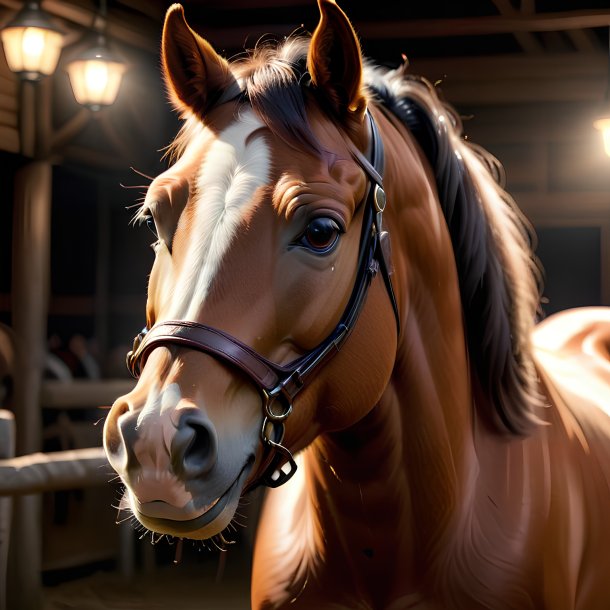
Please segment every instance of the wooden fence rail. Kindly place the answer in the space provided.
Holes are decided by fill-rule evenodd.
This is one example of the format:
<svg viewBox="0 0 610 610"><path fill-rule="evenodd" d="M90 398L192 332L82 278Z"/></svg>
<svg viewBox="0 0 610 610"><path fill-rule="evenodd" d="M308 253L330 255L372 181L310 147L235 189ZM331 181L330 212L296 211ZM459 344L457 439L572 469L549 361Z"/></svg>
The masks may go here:
<svg viewBox="0 0 610 610"><path fill-rule="evenodd" d="M114 476L101 447L44 453L36 453L14 458L15 446L15 422L12 412L0 409L0 610L7 610L7 585L8 551L10 539L12 506L13 496L18 496L39 493L45 491L54 491L95 486L108 483ZM120 553L127 554L127 558L119 558L123 573L129 573L132 561L131 552L128 539ZM33 577L32 586L37 581ZM25 608L19 610L31 610Z"/></svg>
<svg viewBox="0 0 610 610"><path fill-rule="evenodd" d="M11 459L0 459L0 496L32 494L47 491L53 491L101 485L108 482L115 476L105 456L103 448L99 447L47 453L35 453Z"/></svg>

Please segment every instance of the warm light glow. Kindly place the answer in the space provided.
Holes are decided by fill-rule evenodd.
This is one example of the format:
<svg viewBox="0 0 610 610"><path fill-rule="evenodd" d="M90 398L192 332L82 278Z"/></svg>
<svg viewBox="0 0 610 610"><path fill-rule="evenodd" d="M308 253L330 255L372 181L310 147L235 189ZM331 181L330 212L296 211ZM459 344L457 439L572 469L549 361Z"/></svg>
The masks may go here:
<svg viewBox="0 0 610 610"><path fill-rule="evenodd" d="M45 31L38 28L30 28L32 27L24 29L22 41L22 46L25 62L38 62L44 50L44 39Z"/></svg>
<svg viewBox="0 0 610 610"><path fill-rule="evenodd" d="M56 31L35 27L8 27L0 32L9 69L14 72L19 73L25 78L31 80L36 80L43 76L52 74L56 68L60 54L63 35Z"/></svg>
<svg viewBox="0 0 610 610"><path fill-rule="evenodd" d="M67 68L75 97L78 102L91 108L97 110L103 106L111 105L115 100L120 86L125 66L121 63L99 59L91 59L89 60L78 60L69 64Z"/></svg>
<svg viewBox="0 0 610 610"><path fill-rule="evenodd" d="M610 116L608 117L600 118L593 123L594 127L602 132L603 141L606 154L610 157Z"/></svg>
<svg viewBox="0 0 610 610"><path fill-rule="evenodd" d="M96 61L90 61L85 64L84 76L86 88L94 99L102 99L109 80L108 68L105 63Z"/></svg>

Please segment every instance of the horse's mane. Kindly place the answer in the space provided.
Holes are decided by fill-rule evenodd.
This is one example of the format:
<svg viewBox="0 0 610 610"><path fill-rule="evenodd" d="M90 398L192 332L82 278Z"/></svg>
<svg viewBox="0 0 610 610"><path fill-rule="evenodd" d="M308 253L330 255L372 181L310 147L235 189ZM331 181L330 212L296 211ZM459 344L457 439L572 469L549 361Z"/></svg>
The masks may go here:
<svg viewBox="0 0 610 610"><path fill-rule="evenodd" d="M435 88L425 79L405 74L403 67L392 71L368 66L365 81L382 104L404 122L419 143L434 172L439 199L450 233L458 272L465 327L474 386L480 401L493 405L492 420L499 429L518 434L525 434L538 420L534 413L540 402L537 386L537 377L531 354L530 333L538 314L542 286L540 266L532 251L536 236L532 227L503 187L504 173L500 162L487 151L463 138L461 119L452 108L440 100Z"/></svg>
<svg viewBox="0 0 610 610"><path fill-rule="evenodd" d="M480 413L499 430L516 434L525 434L538 421L534 413L540 402L537 391L537 379L531 353L530 333L538 311L541 285L539 267L532 253L533 230L504 189L502 166L492 155L464 139L458 114L440 100L434 87L424 79L408 75L403 68L389 70L367 64L363 79L371 103L381 104L407 126L426 156L434 172L440 203L450 232L458 273L473 386ZM315 87L310 86L306 63L309 38L292 36L279 45L262 44L230 65L243 91L242 96L277 137L291 145L320 150L307 118L307 106L316 96ZM169 151L178 157L200 128L200 122L194 117L189 117Z"/></svg>

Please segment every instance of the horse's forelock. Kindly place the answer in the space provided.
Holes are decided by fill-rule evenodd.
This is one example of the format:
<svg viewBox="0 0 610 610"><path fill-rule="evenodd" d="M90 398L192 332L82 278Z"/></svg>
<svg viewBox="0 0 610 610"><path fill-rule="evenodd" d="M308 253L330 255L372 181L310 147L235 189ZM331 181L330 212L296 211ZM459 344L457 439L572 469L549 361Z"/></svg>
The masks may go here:
<svg viewBox="0 0 610 610"><path fill-rule="evenodd" d="M315 153L320 153L320 145L309 123L307 112L308 98L316 98L308 87L310 79L306 65L307 55L310 39L303 36L292 36L277 44L262 42L247 54L236 59L230 65L232 72L243 89L242 100L246 101L274 135L295 148L306 148ZM166 155L173 160L182 155L191 140L199 136L202 124L199 118L193 115L186 118L178 135L168 147Z"/></svg>
<svg viewBox="0 0 610 610"><path fill-rule="evenodd" d="M433 168L440 202L450 232L459 278L469 356L471 362L475 389L483 394L484 402L494 406L496 412L484 413L500 430L523 435L536 423L535 409L540 404L529 336L538 311L540 292L540 271L531 250L534 232L498 182L502 168L492 155L462 139L460 118L440 101L433 87L424 79L405 76L402 71L384 71L368 67L366 73L367 83L386 106L402 119L418 141Z"/></svg>
<svg viewBox="0 0 610 610"><path fill-rule="evenodd" d="M236 69L237 73L246 75L243 80L248 100L257 114L267 125L273 134L292 146L299 148L307 147L314 152L320 152L319 144L310 126L307 114L307 88L309 81L306 65L309 38L294 35L275 47L267 44L257 46L248 60Z"/></svg>

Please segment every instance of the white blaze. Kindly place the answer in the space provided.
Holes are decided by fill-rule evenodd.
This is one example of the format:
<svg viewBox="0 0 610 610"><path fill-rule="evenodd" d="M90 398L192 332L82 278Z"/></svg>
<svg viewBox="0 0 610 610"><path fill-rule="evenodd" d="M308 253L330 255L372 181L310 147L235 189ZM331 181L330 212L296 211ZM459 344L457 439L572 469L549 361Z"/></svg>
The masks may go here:
<svg viewBox="0 0 610 610"><path fill-rule="evenodd" d="M195 209L185 265L178 279L169 317L173 319L196 319L200 308L205 299L225 253L243 217L253 203L253 195L258 188L267 184L269 180L270 157L268 147L263 137L254 137L248 140L252 133L265 125L248 109L241 113L238 121L220 133L205 156L197 181Z"/></svg>

